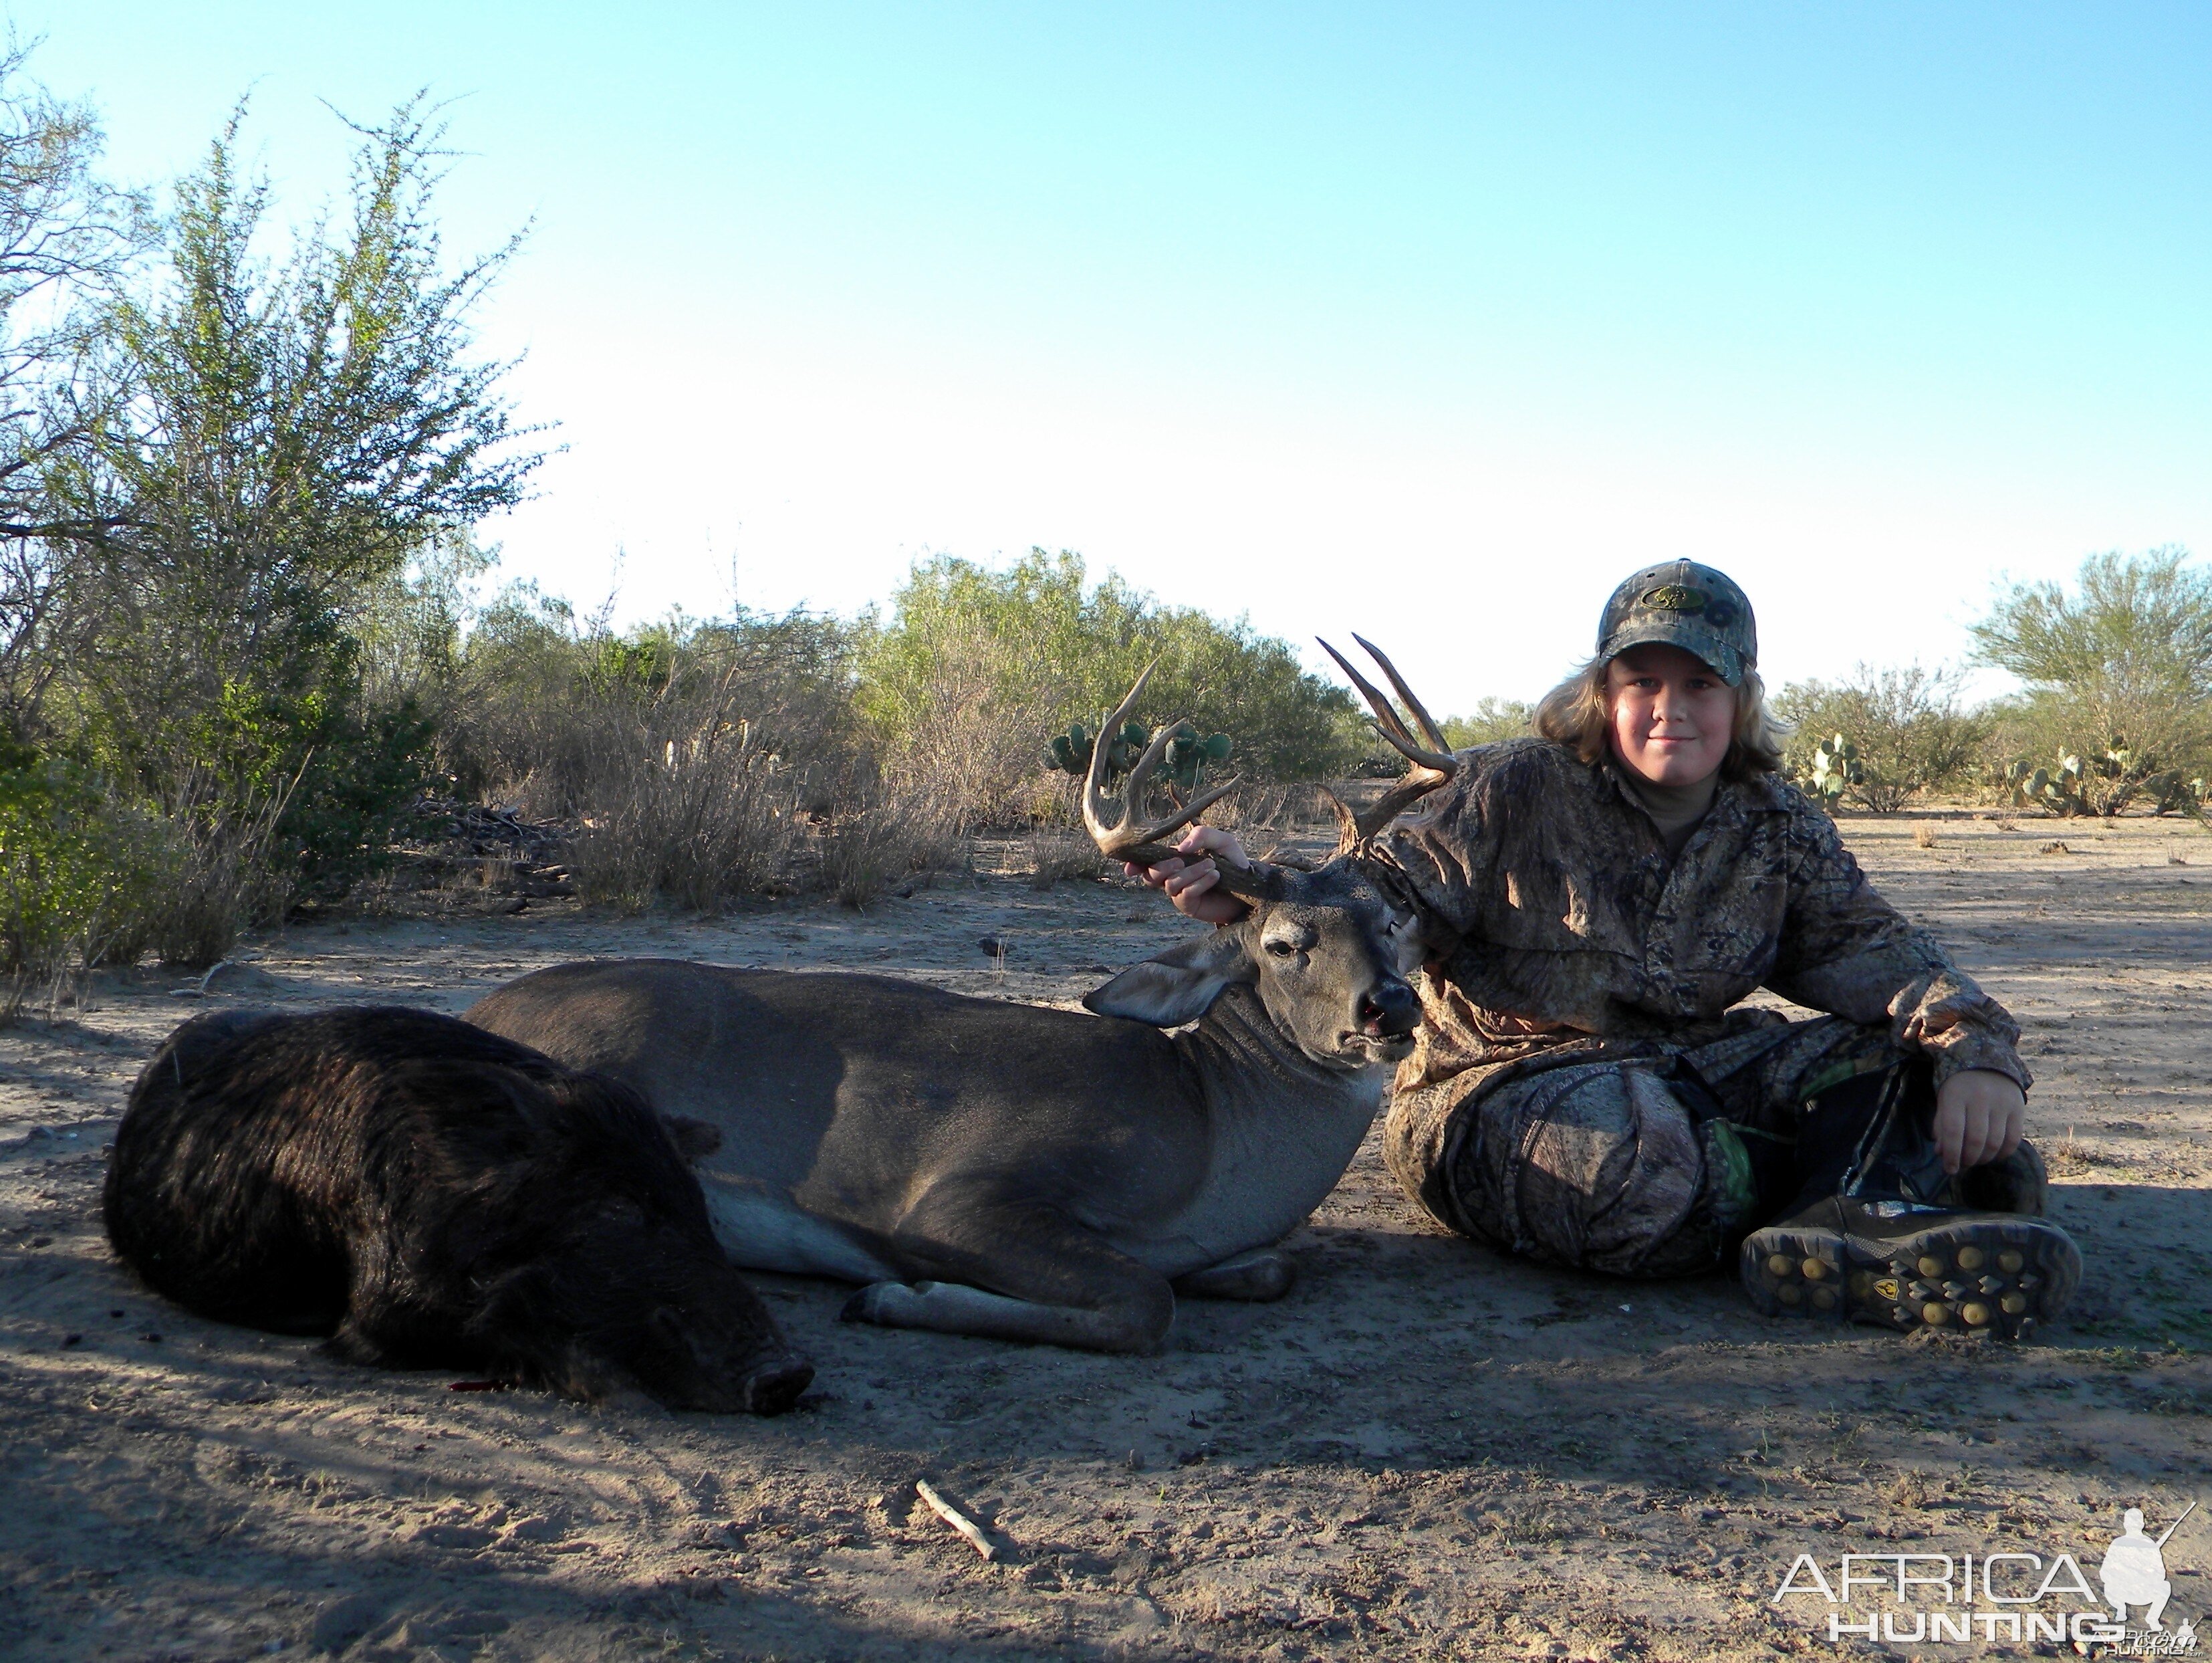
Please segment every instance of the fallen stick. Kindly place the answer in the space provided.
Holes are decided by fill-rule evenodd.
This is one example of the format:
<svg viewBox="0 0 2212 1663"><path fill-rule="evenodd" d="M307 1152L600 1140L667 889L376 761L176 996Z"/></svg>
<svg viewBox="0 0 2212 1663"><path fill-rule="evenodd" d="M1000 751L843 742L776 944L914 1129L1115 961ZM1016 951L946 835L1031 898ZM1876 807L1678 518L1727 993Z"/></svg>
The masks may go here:
<svg viewBox="0 0 2212 1663"><path fill-rule="evenodd" d="M995 1561L999 1550L981 1527L950 1503L927 1480L916 1480L915 1487L918 1496L947 1524L966 1538L986 1562Z"/></svg>

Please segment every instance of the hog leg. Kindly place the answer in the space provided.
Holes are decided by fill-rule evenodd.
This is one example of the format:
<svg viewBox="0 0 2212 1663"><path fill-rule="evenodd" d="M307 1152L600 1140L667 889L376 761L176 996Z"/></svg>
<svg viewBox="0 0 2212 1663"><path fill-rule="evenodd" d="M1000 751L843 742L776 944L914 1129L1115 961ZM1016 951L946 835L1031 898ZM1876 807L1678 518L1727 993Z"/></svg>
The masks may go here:
<svg viewBox="0 0 2212 1663"><path fill-rule="evenodd" d="M1238 1254L1219 1263L1176 1277L1172 1284L1177 1294L1192 1297L1265 1302L1279 1299L1289 1291L1295 1281L1295 1268L1288 1257L1272 1248L1261 1248Z"/></svg>
<svg viewBox="0 0 2212 1663"><path fill-rule="evenodd" d="M406 1367L410 1360L410 1338L402 1313L408 1308L404 1296L395 1288L394 1263L404 1258L389 1240L374 1234L349 1244L349 1284L343 1315L322 1349L338 1360L361 1367Z"/></svg>
<svg viewBox="0 0 2212 1663"><path fill-rule="evenodd" d="M1112 1352L1156 1351L1174 1318L1175 1298L1166 1277L1115 1247L1050 1203L1009 1197L978 1184L939 1184L926 1192L896 1227L890 1244L902 1269L927 1278L908 1283L881 1282L865 1287L847 1304L846 1318L894 1326L1048 1343Z"/></svg>

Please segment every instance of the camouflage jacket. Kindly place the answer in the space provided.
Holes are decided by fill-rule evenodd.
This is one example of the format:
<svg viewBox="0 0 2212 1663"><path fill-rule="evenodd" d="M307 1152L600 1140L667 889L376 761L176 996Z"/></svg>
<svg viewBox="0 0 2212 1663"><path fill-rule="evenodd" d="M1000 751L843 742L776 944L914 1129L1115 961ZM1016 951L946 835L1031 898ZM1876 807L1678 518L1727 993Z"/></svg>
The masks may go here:
<svg viewBox="0 0 2212 1663"><path fill-rule="evenodd" d="M2014 1019L1954 966L1941 945L1881 899L1842 844L1833 822L1796 788L1770 774L1720 784L1711 808L1677 859L1670 862L1656 826L1609 764L1586 764L1560 745L1525 738L1464 752L1462 773L1382 834L1364 865L1416 912L1430 958L1422 992L1429 1019L1396 1083L1402 1092L1573 1045L1580 1051L1625 1045L1672 1051L1709 1042L1731 1028L1729 1009L1762 985L1795 1002L1864 1024L1887 1023L1897 1041L1931 1055L1939 1081L1964 1069L1994 1069L2027 1086Z"/></svg>

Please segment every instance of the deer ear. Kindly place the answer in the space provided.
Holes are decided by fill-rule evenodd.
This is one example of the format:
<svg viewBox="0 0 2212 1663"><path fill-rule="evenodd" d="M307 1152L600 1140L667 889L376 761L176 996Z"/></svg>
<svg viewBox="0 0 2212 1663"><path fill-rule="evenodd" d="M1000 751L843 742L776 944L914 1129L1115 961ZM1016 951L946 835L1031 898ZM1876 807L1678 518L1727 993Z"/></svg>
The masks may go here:
<svg viewBox="0 0 2212 1663"><path fill-rule="evenodd" d="M1257 972L1246 949L1242 929L1220 929L1186 941L1126 970L1083 998L1086 1008L1097 1014L1171 1028L1198 1019L1228 985L1255 981Z"/></svg>

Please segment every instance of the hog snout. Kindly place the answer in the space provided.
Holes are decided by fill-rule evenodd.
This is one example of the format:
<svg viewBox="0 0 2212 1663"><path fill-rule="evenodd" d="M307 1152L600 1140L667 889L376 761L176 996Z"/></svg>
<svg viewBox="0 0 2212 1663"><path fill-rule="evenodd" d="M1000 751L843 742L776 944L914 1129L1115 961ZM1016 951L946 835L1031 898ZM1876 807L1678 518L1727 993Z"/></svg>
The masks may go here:
<svg viewBox="0 0 2212 1663"><path fill-rule="evenodd" d="M1418 996L1407 983L1393 978L1379 983L1361 999L1358 1013L1360 1033L1370 1038L1396 1039L1410 1035L1419 1025L1422 1011Z"/></svg>
<svg viewBox="0 0 2212 1663"><path fill-rule="evenodd" d="M786 1353L751 1372L744 1381L744 1406L748 1412L765 1416L780 1414L793 1407L813 1380L814 1368L804 1358Z"/></svg>

